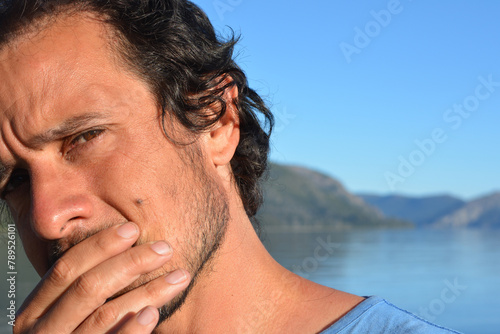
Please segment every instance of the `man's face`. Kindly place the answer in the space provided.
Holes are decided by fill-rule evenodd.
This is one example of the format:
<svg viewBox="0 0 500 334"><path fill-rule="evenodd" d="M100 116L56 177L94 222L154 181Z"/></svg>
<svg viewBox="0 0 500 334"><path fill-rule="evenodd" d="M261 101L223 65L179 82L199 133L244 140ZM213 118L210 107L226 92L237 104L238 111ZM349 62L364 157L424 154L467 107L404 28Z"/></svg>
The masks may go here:
<svg viewBox="0 0 500 334"><path fill-rule="evenodd" d="M99 21L82 16L61 18L39 33L21 37L16 41L0 49L0 169L6 169L7 179L0 183L15 219L28 256L40 275L44 274L52 264L48 255L56 249L56 256L84 238L111 225L132 221L139 226L141 233L139 243L156 240L168 240L175 252L170 264L157 273L141 277L142 282L176 268L185 268L193 277L215 249L223 236L227 214L225 194L217 182L209 162L196 152L203 152L203 143L180 148L168 141L162 131L160 113L155 100L145 84L121 66L119 58L111 50L105 28Z"/></svg>

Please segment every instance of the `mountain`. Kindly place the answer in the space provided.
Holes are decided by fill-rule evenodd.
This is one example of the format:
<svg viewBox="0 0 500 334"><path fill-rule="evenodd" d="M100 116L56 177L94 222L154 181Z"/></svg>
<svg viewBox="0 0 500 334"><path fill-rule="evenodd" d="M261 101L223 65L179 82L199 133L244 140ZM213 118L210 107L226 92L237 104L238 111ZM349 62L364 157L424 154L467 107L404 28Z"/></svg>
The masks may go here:
<svg viewBox="0 0 500 334"><path fill-rule="evenodd" d="M432 226L440 228L455 227L489 228L500 228L500 192L488 195L469 202L462 207L452 212L445 215L433 222Z"/></svg>
<svg viewBox="0 0 500 334"><path fill-rule="evenodd" d="M384 215L409 221L419 227L452 228L466 227L471 228L500 228L500 192L498 192L467 202L455 197L446 195L440 196L416 197L412 197L397 195L382 196L362 194L357 195L367 203L372 205L380 210Z"/></svg>
<svg viewBox="0 0 500 334"><path fill-rule="evenodd" d="M264 204L257 216L266 231L284 230L305 231L330 229L363 228L412 227L410 223L397 219L387 218L377 209L368 205L361 199L348 192L340 182L324 174L301 167L272 164L270 170L270 177L264 184Z"/></svg>
<svg viewBox="0 0 500 334"><path fill-rule="evenodd" d="M391 195L383 196L364 194L357 195L367 203L379 209L388 217L394 217L413 222L418 226L429 226L440 218L461 208L467 203L459 198L447 195L422 197L413 197L398 195Z"/></svg>

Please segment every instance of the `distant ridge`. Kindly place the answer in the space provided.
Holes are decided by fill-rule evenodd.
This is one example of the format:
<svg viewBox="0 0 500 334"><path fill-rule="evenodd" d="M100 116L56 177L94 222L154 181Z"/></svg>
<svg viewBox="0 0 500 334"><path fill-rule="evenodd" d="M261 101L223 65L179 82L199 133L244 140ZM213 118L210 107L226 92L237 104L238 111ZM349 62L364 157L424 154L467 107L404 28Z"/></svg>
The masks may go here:
<svg viewBox="0 0 500 334"><path fill-rule="evenodd" d="M451 195L439 195L416 197L400 195L352 194L335 178L307 168L296 166L288 166L272 163L269 178L264 184L264 203L257 216L266 231L317 231L360 228L399 228L406 227L441 228L500 228L500 192L489 194L471 201L466 201Z"/></svg>
<svg viewBox="0 0 500 334"><path fill-rule="evenodd" d="M459 198L448 195L438 195L423 197L412 197L400 195L388 195L384 196L364 194L358 194L365 202L378 208L387 216L392 217L396 217L410 221L418 226L423 227L430 225L443 216L452 212L464 206L466 202Z"/></svg>
<svg viewBox="0 0 500 334"><path fill-rule="evenodd" d="M451 227L456 228L470 227L475 228L500 228L500 192L490 194L469 202L462 207L438 219L433 223L433 227L443 228L447 228Z"/></svg>
<svg viewBox="0 0 500 334"><path fill-rule="evenodd" d="M348 192L338 180L318 172L302 167L272 164L270 170L270 176L268 181L264 183L264 205L258 213L258 217L266 231L317 231L337 229L362 228L379 228L412 227L411 224L400 219L388 218L379 210L367 204L361 199Z"/></svg>
<svg viewBox="0 0 500 334"><path fill-rule="evenodd" d="M446 195L440 196L415 197L396 195L383 196L362 194L359 195L364 201L376 207L383 212L386 216L404 219L412 222L419 227L444 228L500 228L500 192L496 192L471 201L467 202L455 197Z"/></svg>

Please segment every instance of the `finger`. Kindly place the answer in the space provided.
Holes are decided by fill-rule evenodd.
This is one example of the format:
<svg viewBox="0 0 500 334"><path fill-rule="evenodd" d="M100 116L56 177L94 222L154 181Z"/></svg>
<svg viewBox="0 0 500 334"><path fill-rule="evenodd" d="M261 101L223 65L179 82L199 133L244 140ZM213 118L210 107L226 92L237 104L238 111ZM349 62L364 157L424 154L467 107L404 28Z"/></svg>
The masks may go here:
<svg viewBox="0 0 500 334"><path fill-rule="evenodd" d="M117 298L103 305L95 312L79 327L75 333L107 332L119 328L126 333L134 333L131 329L150 325L146 320L150 318L145 315L139 315L145 306L151 306L155 308L160 308L171 301L189 285L190 281L190 274L183 270L177 270L166 275L160 277ZM130 313L137 314L133 317L129 317ZM155 324L159 320L155 319Z"/></svg>
<svg viewBox="0 0 500 334"><path fill-rule="evenodd" d="M144 244L127 250L103 262L80 276L38 322L36 328L53 333L52 329L64 329L63 332L71 332L108 299L134 282L143 274L156 270L166 263L172 257L172 250L166 242L162 241L151 244Z"/></svg>
<svg viewBox="0 0 500 334"><path fill-rule="evenodd" d="M75 280L85 272L102 262L124 251L135 243L139 235L139 231L137 225L130 223L117 225L99 232L76 245L68 250L47 273L25 301L18 312L17 319L17 323L21 327L31 319L36 319L43 315L54 301L62 295Z"/></svg>
<svg viewBox="0 0 500 334"><path fill-rule="evenodd" d="M159 319L159 313L157 309L151 306L147 306L128 321L121 326L115 329L110 331L111 333L124 334L130 333L131 334L151 333L154 329Z"/></svg>

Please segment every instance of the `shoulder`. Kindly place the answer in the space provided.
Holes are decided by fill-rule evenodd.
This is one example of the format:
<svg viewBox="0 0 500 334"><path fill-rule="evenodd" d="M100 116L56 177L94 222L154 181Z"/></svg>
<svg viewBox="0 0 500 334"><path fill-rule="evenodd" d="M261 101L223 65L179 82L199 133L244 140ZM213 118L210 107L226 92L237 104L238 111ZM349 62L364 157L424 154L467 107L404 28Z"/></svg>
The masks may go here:
<svg viewBox="0 0 500 334"><path fill-rule="evenodd" d="M371 333L375 334L382 333L405 333L440 334L458 334L458 332L438 326L416 316L409 312L399 308L379 297L369 297L359 304L343 317L334 323L333 325L321 332L321 334L329 334L340 333L344 334L353 333Z"/></svg>

